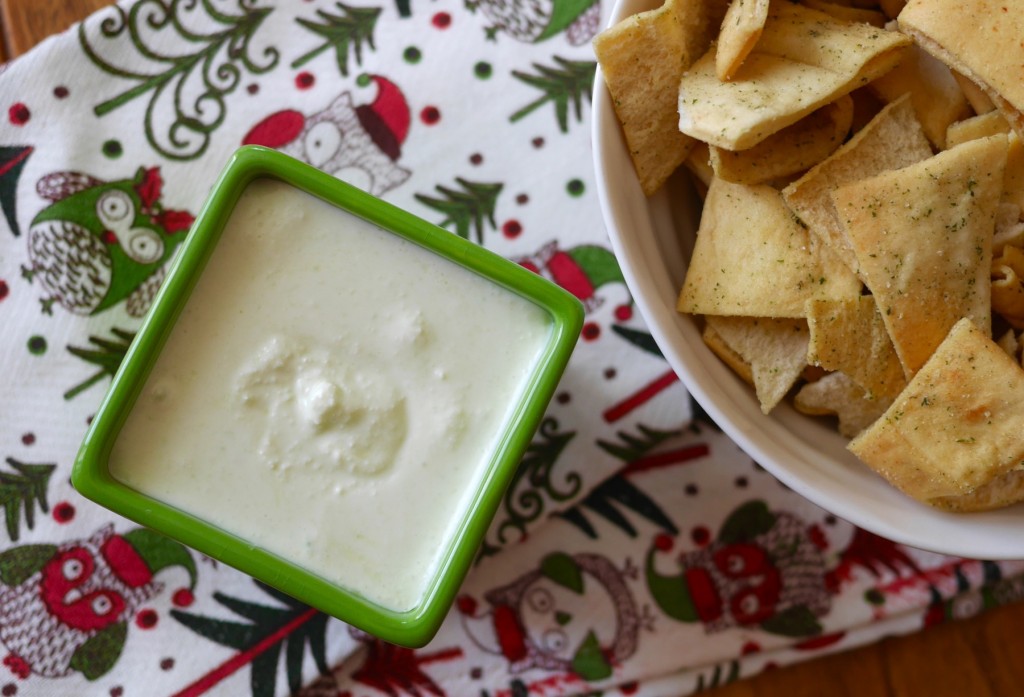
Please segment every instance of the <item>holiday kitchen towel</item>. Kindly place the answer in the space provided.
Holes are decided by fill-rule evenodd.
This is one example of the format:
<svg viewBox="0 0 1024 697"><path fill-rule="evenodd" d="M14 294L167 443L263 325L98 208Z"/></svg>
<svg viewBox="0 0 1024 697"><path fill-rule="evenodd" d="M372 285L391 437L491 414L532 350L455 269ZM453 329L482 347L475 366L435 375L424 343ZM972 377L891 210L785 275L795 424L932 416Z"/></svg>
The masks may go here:
<svg viewBox="0 0 1024 697"><path fill-rule="evenodd" d="M16 695L452 695L684 694L788 663L1009 602L1024 594L1024 565L956 559L907 549L854 528L790 493L743 454L696 408L659 354L635 309L606 239L595 197L589 140L590 96L595 65L589 42L611 10L607 0L360 0L356 1L142 0L109 8L9 65L0 74L0 440L0 695ZM581 298L588 316L575 355L449 617L432 644L415 652L384 644L213 561L79 498L67 480L80 439L182 239L230 152L246 142L271 146L340 177L550 278ZM128 193L130 225L151 243L143 250L121 245L99 205L113 190Z"/></svg>

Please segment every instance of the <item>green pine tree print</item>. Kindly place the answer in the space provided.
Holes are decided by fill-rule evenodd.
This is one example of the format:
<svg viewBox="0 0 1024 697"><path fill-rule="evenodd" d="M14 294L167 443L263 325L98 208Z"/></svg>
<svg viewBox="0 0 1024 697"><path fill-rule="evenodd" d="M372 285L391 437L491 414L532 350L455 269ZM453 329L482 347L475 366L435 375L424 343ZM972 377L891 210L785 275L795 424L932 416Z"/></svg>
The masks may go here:
<svg viewBox="0 0 1024 697"><path fill-rule="evenodd" d="M283 605L263 605L218 593L213 596L217 602L247 621L239 622L172 610L171 615L179 622L198 634L216 643L237 650L235 656L196 680L191 686L212 686L247 664L251 664L250 683L252 697L272 697L276 694L278 667L283 647L288 687L293 694L302 688L302 666L307 645L320 673L326 675L329 671L326 658L325 637L328 616L268 586L257 582L258 587Z"/></svg>
<svg viewBox="0 0 1024 697"><path fill-rule="evenodd" d="M333 14L318 9L316 13L323 21L319 23L308 19L298 18L296 22L323 39L323 43L292 62L291 68L299 68L330 48L334 49L338 69L342 76L348 76L349 72L348 62L350 50L354 53L356 64L362 66L362 47L365 42L371 50L375 50L373 34L377 21L382 11L380 8L364 8L349 6L337 1L336 6L341 14Z"/></svg>
<svg viewBox="0 0 1024 697"><path fill-rule="evenodd" d="M510 116L510 122L517 122L549 102L554 105L556 119L561 133L567 133L569 128L570 106L576 123L583 123L582 107L584 100L590 101L596 67L595 61L576 61L554 56L555 67L534 63L533 67L537 74L532 74L521 71L513 71L512 75L522 82L541 91L542 95Z"/></svg>
<svg viewBox="0 0 1024 697"><path fill-rule="evenodd" d="M44 514L49 510L46 494L50 478L56 468L56 464L30 464L19 461L9 456L5 461L15 472L0 472L0 505L4 510L6 528L9 539L13 542L18 542L20 535L20 524L23 510L25 523L30 531L34 528L34 512L36 504Z"/></svg>
<svg viewBox="0 0 1024 697"><path fill-rule="evenodd" d="M93 385L105 376L113 377L120 365L135 335L135 333L114 327L110 330L115 339L105 339L99 336L91 335L88 341L98 348L94 349L69 345L67 349L69 353L99 368L97 372L85 380L66 391L63 396L65 400L70 400Z"/></svg>
<svg viewBox="0 0 1024 697"><path fill-rule="evenodd" d="M471 227L475 233L477 244L483 244L483 235L485 223L493 230L497 229L495 218L495 211L498 197L503 189L503 184L474 182L461 178L455 178L462 191L438 184L435 188L444 198L434 197L422 194L415 194L415 198L423 204L446 216L438 225L445 227L454 225L456 234L465 239L469 239Z"/></svg>

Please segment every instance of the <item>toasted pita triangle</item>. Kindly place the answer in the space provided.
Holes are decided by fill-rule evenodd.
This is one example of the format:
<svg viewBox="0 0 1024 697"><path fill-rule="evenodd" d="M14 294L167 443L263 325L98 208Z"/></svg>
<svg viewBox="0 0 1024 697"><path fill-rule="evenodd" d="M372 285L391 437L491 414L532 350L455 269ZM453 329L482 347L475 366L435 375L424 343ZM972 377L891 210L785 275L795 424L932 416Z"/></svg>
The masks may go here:
<svg viewBox="0 0 1024 697"><path fill-rule="evenodd" d="M843 184L873 176L887 170L898 169L930 157L932 151L917 119L909 95L898 99L884 108L863 128L833 154L783 190L785 201L818 238L824 242L853 270L857 270L857 261L829 194Z"/></svg>
<svg viewBox="0 0 1024 697"><path fill-rule="evenodd" d="M968 316L986 331L990 330L990 287L991 245L1006 159L1006 136L998 135L965 143L919 163L844 186L833 193L833 199L856 254L861 274L876 300L907 377L913 377L958 320Z"/></svg>
<svg viewBox="0 0 1024 697"><path fill-rule="evenodd" d="M1024 440L1021 436L1021 425L1024 421L1024 370L966 317L957 323L932 356L888 410L872 427L850 443L849 447L862 461L910 496L934 505L957 510L976 510L1008 504L1020 499L1024 490L1016 485L1024 468Z"/></svg>
<svg viewBox="0 0 1024 697"><path fill-rule="evenodd" d="M733 0L724 18L716 46L716 74L720 80L729 80L739 68L760 37L768 14L769 4L768 0Z"/></svg>
<svg viewBox="0 0 1024 697"><path fill-rule="evenodd" d="M855 297L860 294L861 282L822 245L813 244L807 230L795 220L776 189L766 185L746 186L714 178L709 188L692 258L678 302L679 311L693 314L788 318L804 317L806 300L817 298L835 299Z"/></svg>
<svg viewBox="0 0 1024 697"><path fill-rule="evenodd" d="M869 296L859 296L851 300L836 301L820 300L808 302L807 315L810 334L808 352L808 362L832 371L842 371L866 392L866 398L891 401L906 385L903 370L874 299Z"/></svg>
<svg viewBox="0 0 1024 697"><path fill-rule="evenodd" d="M867 25L837 20L826 14L781 0L772 3L762 36L729 83L720 82L715 71L715 50L709 51L684 74L679 86L679 129L688 135L729 150L743 150L754 145L824 105L880 76L895 66L910 40L906 36Z"/></svg>
<svg viewBox="0 0 1024 697"><path fill-rule="evenodd" d="M885 400L873 399L847 375L841 372L834 372L826 375L817 381L806 384L797 393L794 399L794 406L800 412L811 415L834 415L838 417L840 434L848 438L853 438L867 428L881 416L892 402L891 398Z"/></svg>
<svg viewBox="0 0 1024 697"><path fill-rule="evenodd" d="M794 385L806 366L808 334L806 322L802 320L743 317L723 317L707 316L707 324L735 354L750 366L751 377L763 413L768 414Z"/></svg>
<svg viewBox="0 0 1024 697"><path fill-rule="evenodd" d="M962 0L910 0L898 16L899 28L914 38L918 45L979 86L989 97L1020 135L1024 136L1024 82L1021 78L1021 65L1024 61L1024 50L1021 46L1021 38L1024 34L1024 5L1018 0L1003 3L1003 11L998 11L991 2L966 2Z"/></svg>
<svg viewBox="0 0 1024 697"><path fill-rule="evenodd" d="M683 73L707 48L725 10L724 0L667 0L662 7L629 17L598 35L594 41L594 47L644 193L650 195L657 191L672 172L684 161L693 141L678 130L677 98L678 84Z"/></svg>

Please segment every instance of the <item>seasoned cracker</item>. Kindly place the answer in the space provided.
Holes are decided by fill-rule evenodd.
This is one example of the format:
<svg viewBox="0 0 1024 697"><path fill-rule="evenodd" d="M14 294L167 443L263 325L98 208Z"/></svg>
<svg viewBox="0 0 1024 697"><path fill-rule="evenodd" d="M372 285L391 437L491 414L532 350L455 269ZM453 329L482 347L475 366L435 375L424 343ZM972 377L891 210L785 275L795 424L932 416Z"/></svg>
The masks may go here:
<svg viewBox="0 0 1024 697"><path fill-rule="evenodd" d="M832 371L842 371L865 391L869 398L890 401L907 385L903 370L874 299L869 296L859 296L855 299L839 301L820 300L808 302L807 315L809 330L808 362Z"/></svg>
<svg viewBox="0 0 1024 697"><path fill-rule="evenodd" d="M826 14L781 0L772 3L764 30L754 49L729 83L720 82L715 71L715 51L709 51L687 70L679 85L679 129L688 135L729 150L747 149L824 105L882 75L896 65L911 40L902 34L866 25L839 21Z"/></svg>
<svg viewBox="0 0 1024 697"><path fill-rule="evenodd" d="M853 100L846 95L764 140L752 148L737 153L710 145L710 161L716 175L734 183L754 184L767 183L803 172L827 157L842 144L850 129L853 116Z"/></svg>
<svg viewBox="0 0 1024 697"><path fill-rule="evenodd" d="M733 0L729 7L722 24L715 51L715 67L718 78L724 81L729 80L741 66L744 60L754 47L761 35L768 15L769 4L768 0Z"/></svg>
<svg viewBox="0 0 1024 697"><path fill-rule="evenodd" d="M841 299L860 295L861 282L824 247L812 244L807 230L796 221L776 189L765 185L750 186L730 183L715 177L708 191L693 253L677 306L679 311L695 314L785 318L804 317L806 300L817 298Z"/></svg>
<svg viewBox="0 0 1024 697"><path fill-rule="evenodd" d="M879 421L849 444L849 449L873 469L906 494L930 504L960 510L991 508L1019 500L1020 486L1006 486L1017 480L1024 465L1024 440L1021 436L1021 425L1024 421L1024 370L979 328L966 318L957 322L947 337Z"/></svg>
<svg viewBox="0 0 1024 697"><path fill-rule="evenodd" d="M804 414L821 416L834 415L838 417L838 429L841 436L853 438L870 426L883 414L891 403L892 399L872 399L863 388L842 372L834 372L826 375L817 381L806 384L798 391L794 399L794 407Z"/></svg>
<svg viewBox="0 0 1024 697"><path fill-rule="evenodd" d="M1021 78L1021 66L1024 62L1024 46L1020 45L1024 32L1024 0L910 0L898 17L900 29L914 38L918 45L978 85L987 95L1019 134L1024 136L1024 82Z"/></svg>
<svg viewBox="0 0 1024 697"><path fill-rule="evenodd" d="M991 247L1006 158L1006 137L1000 135L968 142L913 165L840 187L832 196L844 228L853 245L861 274L873 294L908 379L916 373L958 320L968 316L987 332L990 328L990 285Z"/></svg>
<svg viewBox="0 0 1024 697"><path fill-rule="evenodd" d="M930 157L932 151L918 121L909 95L898 99L884 108L873 120L831 156L784 189L782 193L787 204L818 238L825 242L852 270L857 271L857 261L850 242L847 238L829 194L843 184L873 176L885 171L901 168Z"/></svg>
<svg viewBox="0 0 1024 697"><path fill-rule="evenodd" d="M705 318L707 324L735 356L740 357L750 368L751 378L763 413L768 414L782 399L797 381L806 365L808 335L807 324L802 320L743 317L723 317L709 316Z"/></svg>
<svg viewBox="0 0 1024 697"><path fill-rule="evenodd" d="M657 191L672 172L684 161L694 141L678 131L677 96L679 80L688 66L707 49L724 11L723 1L703 2L699 0L667 0L662 7L629 17L599 34L594 41L594 48L643 191L648 196Z"/></svg>

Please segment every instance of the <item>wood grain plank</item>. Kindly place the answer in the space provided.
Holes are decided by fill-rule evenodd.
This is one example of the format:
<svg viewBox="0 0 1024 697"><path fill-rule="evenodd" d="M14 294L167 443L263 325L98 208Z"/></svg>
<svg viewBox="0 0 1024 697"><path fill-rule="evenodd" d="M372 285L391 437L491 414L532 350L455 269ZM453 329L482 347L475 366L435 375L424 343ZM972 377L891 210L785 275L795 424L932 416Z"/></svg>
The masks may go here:
<svg viewBox="0 0 1024 697"><path fill-rule="evenodd" d="M3 25L4 43L9 57L15 57L24 53L50 35L63 31L92 13L110 4L112 0L62 0L49 2L42 0L0 0L0 21Z"/></svg>

